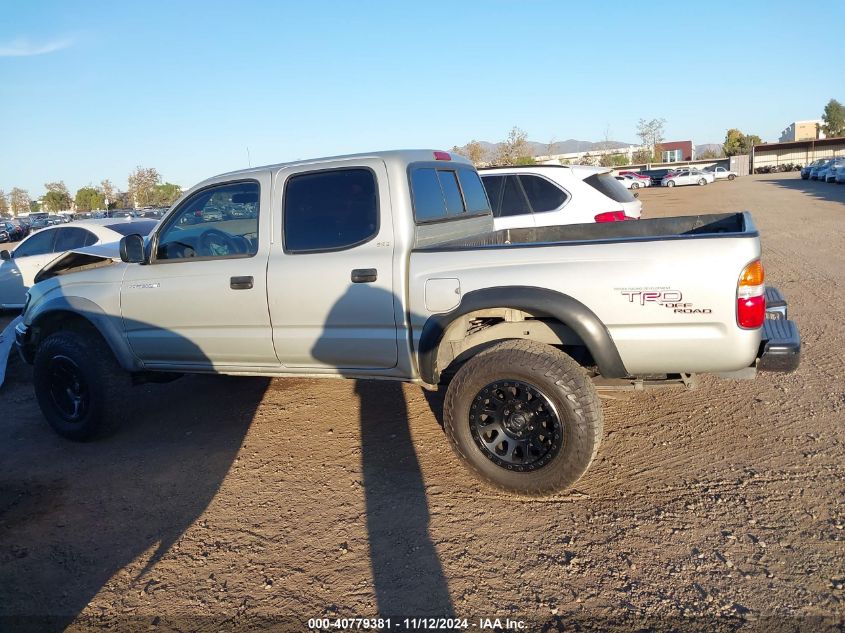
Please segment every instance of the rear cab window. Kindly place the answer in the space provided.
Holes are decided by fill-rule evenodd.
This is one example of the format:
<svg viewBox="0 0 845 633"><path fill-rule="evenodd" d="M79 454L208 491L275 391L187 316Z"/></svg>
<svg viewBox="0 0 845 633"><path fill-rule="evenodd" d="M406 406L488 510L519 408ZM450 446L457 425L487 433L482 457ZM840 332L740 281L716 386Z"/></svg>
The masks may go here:
<svg viewBox="0 0 845 633"><path fill-rule="evenodd" d="M492 212L486 192L476 171L468 165L455 164L445 165L412 164L409 168L409 175L415 219L417 224L463 218Z"/></svg>

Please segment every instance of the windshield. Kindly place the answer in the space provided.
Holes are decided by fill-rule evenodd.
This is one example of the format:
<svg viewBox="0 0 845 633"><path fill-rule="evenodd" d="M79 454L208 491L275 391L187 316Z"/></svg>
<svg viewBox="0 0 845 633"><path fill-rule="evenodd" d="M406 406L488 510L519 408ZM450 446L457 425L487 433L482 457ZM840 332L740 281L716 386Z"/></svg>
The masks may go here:
<svg viewBox="0 0 845 633"><path fill-rule="evenodd" d="M129 221L107 225L105 227L122 235L123 236L127 236L131 234L138 234L145 236L149 234L158 223L157 221L149 220L140 220L136 221Z"/></svg>

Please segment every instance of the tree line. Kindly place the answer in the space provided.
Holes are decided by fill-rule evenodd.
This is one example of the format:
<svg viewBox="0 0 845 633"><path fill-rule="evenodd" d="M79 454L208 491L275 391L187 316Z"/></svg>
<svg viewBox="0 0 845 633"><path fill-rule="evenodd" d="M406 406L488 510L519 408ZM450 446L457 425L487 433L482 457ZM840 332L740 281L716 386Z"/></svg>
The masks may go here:
<svg viewBox="0 0 845 633"><path fill-rule="evenodd" d="M182 191L180 186L164 181L157 169L138 166L127 178L127 191L118 191L109 179L102 180L97 186L89 184L78 189L73 197L63 181L49 182L44 185L46 192L39 201L31 199L29 192L21 188L15 187L7 194L0 189L0 214L18 215L42 210L50 212L68 211L74 208L79 212L120 208L154 207L168 207L181 196Z"/></svg>

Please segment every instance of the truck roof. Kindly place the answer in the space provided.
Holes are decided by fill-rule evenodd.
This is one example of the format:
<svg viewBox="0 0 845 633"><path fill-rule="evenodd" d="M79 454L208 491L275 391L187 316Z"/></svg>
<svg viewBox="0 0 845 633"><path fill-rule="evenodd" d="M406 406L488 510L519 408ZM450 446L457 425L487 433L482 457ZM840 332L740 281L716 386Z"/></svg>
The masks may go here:
<svg viewBox="0 0 845 633"><path fill-rule="evenodd" d="M304 159L293 161L260 166L223 173L208 179L213 180L222 177L228 177L252 174L258 172L277 169L285 167L300 166L331 161L352 161L364 158L379 158L387 164L394 163L407 164L415 162L429 162L437 160L436 154L449 155L449 160L441 159L446 165L450 162L471 165L470 161L464 157L457 154L441 150L427 149L401 149L395 150L378 151L326 157Z"/></svg>

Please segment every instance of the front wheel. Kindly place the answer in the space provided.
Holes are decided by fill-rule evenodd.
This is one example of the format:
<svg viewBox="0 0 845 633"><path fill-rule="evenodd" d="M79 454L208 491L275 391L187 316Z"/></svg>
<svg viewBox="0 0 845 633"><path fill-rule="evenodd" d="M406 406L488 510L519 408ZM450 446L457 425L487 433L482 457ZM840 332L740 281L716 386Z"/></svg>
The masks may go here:
<svg viewBox="0 0 845 633"><path fill-rule="evenodd" d="M668 187L673 187L675 186L675 182L670 180L666 183Z"/></svg>
<svg viewBox="0 0 845 633"><path fill-rule="evenodd" d="M632 183L631 186L632 189L638 189L640 187L639 183Z"/></svg>
<svg viewBox="0 0 845 633"><path fill-rule="evenodd" d="M41 410L48 423L61 436L78 441L90 439L103 429L105 425L118 417L130 384L129 376L118 365L111 351L95 332L61 331L48 336L39 346L35 356L33 371L35 394Z"/></svg>
<svg viewBox="0 0 845 633"><path fill-rule="evenodd" d="M703 186L707 184L707 180L703 178L699 180L698 183L701 186Z"/></svg>
<svg viewBox="0 0 845 633"><path fill-rule="evenodd" d="M527 340L513 340L499 343L472 358L457 372L448 389L444 407L444 428L454 450L478 476L496 486L513 492L535 495L548 494L571 486L585 473L597 453L601 439L603 423L600 401L591 380L574 360L554 347Z"/></svg>

